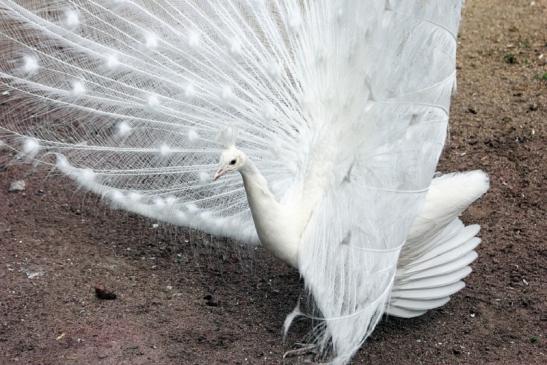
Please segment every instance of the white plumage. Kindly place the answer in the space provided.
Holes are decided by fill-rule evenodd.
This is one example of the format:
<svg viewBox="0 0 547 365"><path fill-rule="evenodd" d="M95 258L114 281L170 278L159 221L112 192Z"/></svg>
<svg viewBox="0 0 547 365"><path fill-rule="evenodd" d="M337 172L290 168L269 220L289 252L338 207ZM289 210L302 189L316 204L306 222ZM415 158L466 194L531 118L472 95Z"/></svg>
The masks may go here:
<svg viewBox="0 0 547 365"><path fill-rule="evenodd" d="M114 206L177 225L189 226L251 243L260 242L279 257L299 270L316 307L313 313L300 313L298 306L285 323L287 328L294 316L303 314L320 321L308 339L335 364L347 363L373 329L383 313L410 318L447 303L451 295L460 290L476 253L478 226L464 227L457 216L488 189L488 180L481 171L432 177L446 136L450 97L455 85L456 36L463 0L293 0L27 1L0 0L0 81L7 92L1 95L0 140L20 152L19 157L38 160L54 166L86 188L109 199Z"/></svg>

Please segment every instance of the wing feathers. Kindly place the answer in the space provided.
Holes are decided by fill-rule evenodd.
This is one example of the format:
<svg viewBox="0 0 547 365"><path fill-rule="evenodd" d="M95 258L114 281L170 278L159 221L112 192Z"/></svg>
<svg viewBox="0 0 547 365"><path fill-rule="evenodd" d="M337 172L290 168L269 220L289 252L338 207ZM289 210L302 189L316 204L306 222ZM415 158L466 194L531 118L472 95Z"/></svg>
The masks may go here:
<svg viewBox="0 0 547 365"><path fill-rule="evenodd" d="M416 279L412 277L405 279L401 279L397 285L397 289L405 290L414 289L426 289L449 285L459 281L463 279L471 273L471 268L467 266L462 268L446 274L442 275L437 275L421 279Z"/></svg>
<svg viewBox="0 0 547 365"><path fill-rule="evenodd" d="M394 290L392 293L392 298L396 299L399 298L403 298L419 300L421 299L425 300L429 300L442 299L448 297L453 294L465 287L465 284L462 280L457 282L449 285L436 287L432 288L416 289L402 290Z"/></svg>

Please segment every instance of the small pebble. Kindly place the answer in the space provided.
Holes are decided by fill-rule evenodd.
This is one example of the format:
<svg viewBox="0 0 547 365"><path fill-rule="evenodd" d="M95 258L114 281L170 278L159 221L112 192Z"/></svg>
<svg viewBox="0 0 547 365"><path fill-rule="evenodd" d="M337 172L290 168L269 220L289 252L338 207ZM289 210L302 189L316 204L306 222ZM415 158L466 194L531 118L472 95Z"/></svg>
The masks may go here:
<svg viewBox="0 0 547 365"><path fill-rule="evenodd" d="M26 184L24 180L16 180L18 181L13 181L10 185L9 189L7 190L10 192L17 192L24 191L26 188Z"/></svg>
<svg viewBox="0 0 547 365"><path fill-rule="evenodd" d="M42 271L38 271L34 272L30 271L27 271L26 274L29 279L33 279L44 275L44 272Z"/></svg>
<svg viewBox="0 0 547 365"><path fill-rule="evenodd" d="M205 301L206 300L205 304L208 306L218 307L219 303L211 294L208 294L204 296Z"/></svg>
<svg viewBox="0 0 547 365"><path fill-rule="evenodd" d="M537 103L533 103L529 105L528 109L531 111L536 111L540 108L539 107Z"/></svg>
<svg viewBox="0 0 547 365"><path fill-rule="evenodd" d="M108 290L102 285L96 285L94 289L95 289L95 294L98 299L105 300L113 300L117 298L117 295L113 292L112 291Z"/></svg>

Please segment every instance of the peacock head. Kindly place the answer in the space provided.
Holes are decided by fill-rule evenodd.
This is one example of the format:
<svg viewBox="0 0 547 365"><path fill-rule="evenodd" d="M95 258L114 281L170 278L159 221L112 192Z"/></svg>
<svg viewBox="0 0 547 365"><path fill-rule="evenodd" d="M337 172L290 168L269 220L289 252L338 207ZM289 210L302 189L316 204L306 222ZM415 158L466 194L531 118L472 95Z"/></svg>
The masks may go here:
<svg viewBox="0 0 547 365"><path fill-rule="evenodd" d="M232 127L225 129L220 133L219 140L225 148L220 155L219 166L213 177L213 181L228 173L240 170L245 164L246 160L246 155L240 150L235 147L235 141L237 137L237 131Z"/></svg>

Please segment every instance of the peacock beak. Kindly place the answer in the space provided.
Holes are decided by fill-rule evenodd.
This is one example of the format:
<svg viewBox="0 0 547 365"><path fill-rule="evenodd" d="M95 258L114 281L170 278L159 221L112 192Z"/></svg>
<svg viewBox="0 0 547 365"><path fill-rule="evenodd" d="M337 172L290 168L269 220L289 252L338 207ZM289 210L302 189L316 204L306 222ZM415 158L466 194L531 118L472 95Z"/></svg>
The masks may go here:
<svg viewBox="0 0 547 365"><path fill-rule="evenodd" d="M226 173L226 170L222 167L220 167L215 173L213 177L213 181L215 181Z"/></svg>

